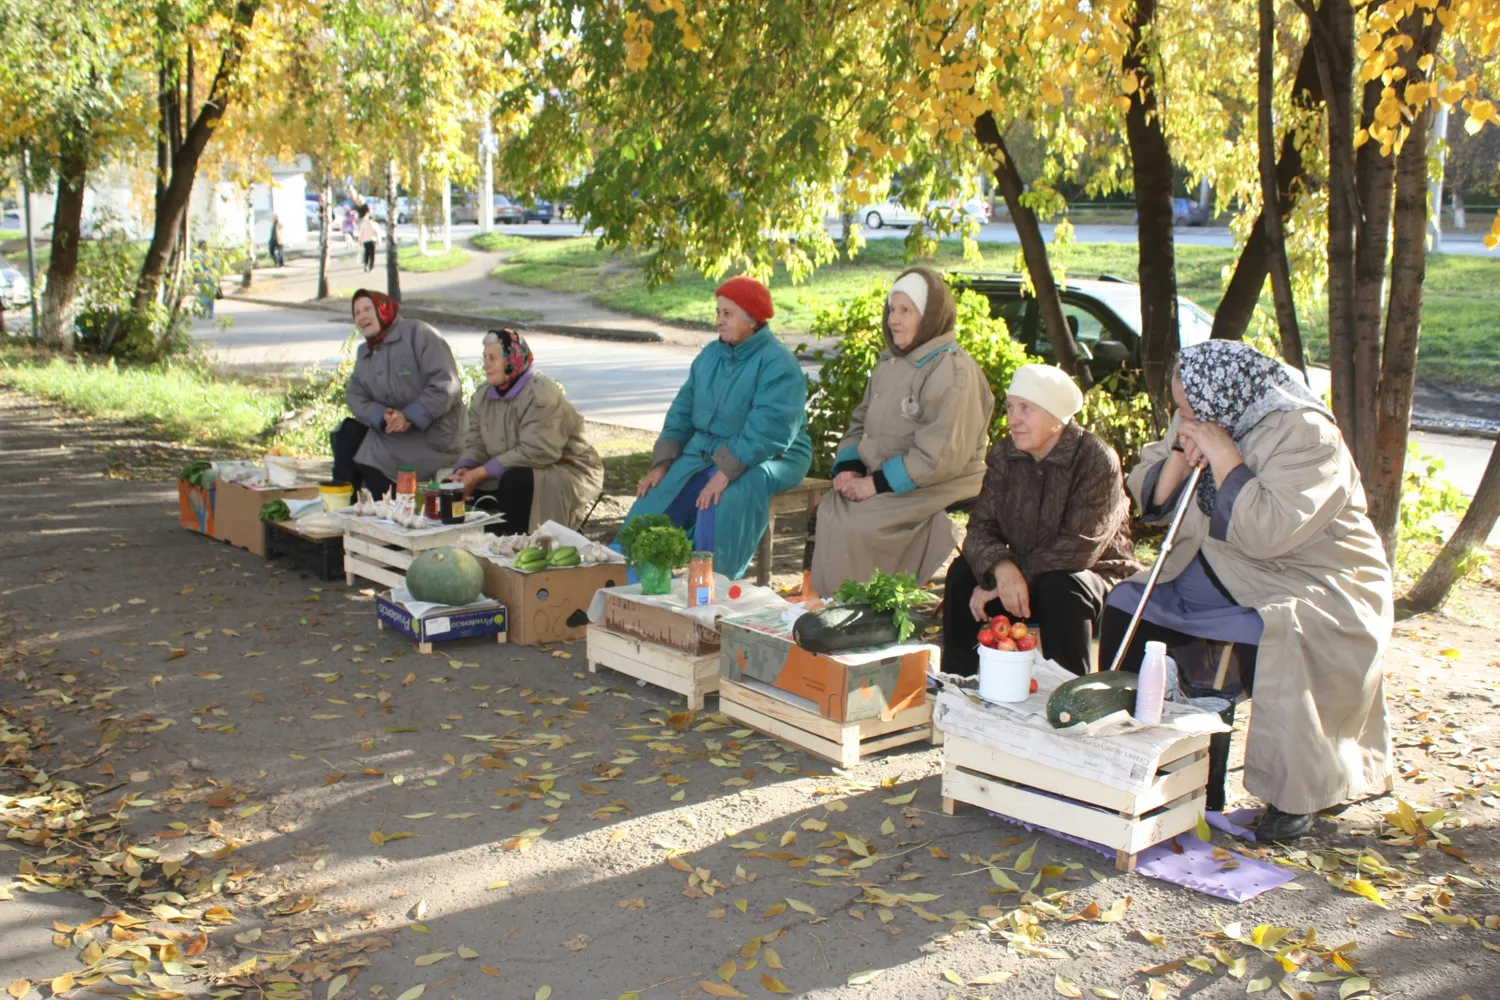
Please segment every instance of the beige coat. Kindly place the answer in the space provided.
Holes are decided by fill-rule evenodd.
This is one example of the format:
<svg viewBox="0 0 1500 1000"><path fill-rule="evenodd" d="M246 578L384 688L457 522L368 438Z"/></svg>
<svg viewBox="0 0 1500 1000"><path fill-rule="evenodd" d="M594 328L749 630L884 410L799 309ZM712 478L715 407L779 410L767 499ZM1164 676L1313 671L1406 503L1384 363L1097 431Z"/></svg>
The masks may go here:
<svg viewBox="0 0 1500 1000"><path fill-rule="evenodd" d="M515 399L489 398L487 385L480 388L471 400L462 459L484 465L492 459L503 467L530 467L534 473L533 496L528 531L533 531L545 520L553 520L576 529L603 488L603 462L584 436L584 420L554 381L537 371Z"/></svg>
<svg viewBox="0 0 1500 1000"><path fill-rule="evenodd" d="M891 488L857 504L830 490L819 503L811 585L819 595L829 596L846 580L867 580L877 568L889 573L910 572L923 582L932 576L953 551L959 538L944 508L977 495L983 483L994 396L979 365L956 344L952 329L902 357L883 352L839 447L836 464L856 457L872 475L879 470Z"/></svg>
<svg viewBox="0 0 1500 1000"><path fill-rule="evenodd" d="M1392 582L1383 547L1366 514L1365 494L1351 455L1334 423L1318 412L1305 410L1273 412L1237 442L1250 476L1233 498L1222 541L1210 534L1211 520L1191 499L1176 544L1163 567L1161 580L1173 580L1201 552L1236 603L1257 610L1265 625L1258 652L1244 779L1247 790L1285 812L1304 814L1324 809L1383 783L1391 771L1391 747L1384 702L1381 661L1392 627ZM1175 420L1165 440L1147 446L1126 484L1138 504L1149 469L1167 457L1178 426ZM1168 504L1162 520L1170 520L1174 507Z"/></svg>

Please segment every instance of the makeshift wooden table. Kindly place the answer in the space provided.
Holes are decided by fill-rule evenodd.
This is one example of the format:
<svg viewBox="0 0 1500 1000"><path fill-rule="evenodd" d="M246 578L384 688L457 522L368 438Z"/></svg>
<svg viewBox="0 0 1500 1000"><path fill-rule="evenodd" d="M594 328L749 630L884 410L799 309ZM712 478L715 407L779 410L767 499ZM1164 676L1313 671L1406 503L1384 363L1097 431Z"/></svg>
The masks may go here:
<svg viewBox="0 0 1500 1000"><path fill-rule="evenodd" d="M1192 829L1205 810L1210 734L1181 735L1157 756L1145 755L1128 765L1136 779L1129 790L1094 777L1100 743L1117 737L1071 737L1042 733L1037 739L1087 740L1074 759L1035 752L1026 757L974 739L975 729L957 724L946 700L953 696L945 692L939 716L944 728L943 810L952 816L959 802L980 807L1017 821L1080 838L1115 850L1118 870L1133 871L1140 851ZM997 719L982 735L991 740L1010 722Z"/></svg>
<svg viewBox="0 0 1500 1000"><path fill-rule="evenodd" d="M483 522L409 530L388 521L340 514L344 519L344 571L347 584L352 586L358 577L394 588L404 586L405 573L417 556L430 549L459 545L465 536L483 531Z"/></svg>

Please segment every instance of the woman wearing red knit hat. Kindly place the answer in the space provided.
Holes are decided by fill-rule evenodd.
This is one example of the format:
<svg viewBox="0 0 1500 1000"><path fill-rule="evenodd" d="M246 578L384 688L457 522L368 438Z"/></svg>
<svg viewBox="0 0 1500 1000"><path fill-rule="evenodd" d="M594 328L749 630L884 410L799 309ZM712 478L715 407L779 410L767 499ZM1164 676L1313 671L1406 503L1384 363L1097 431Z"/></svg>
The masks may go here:
<svg viewBox="0 0 1500 1000"><path fill-rule="evenodd" d="M770 496L799 484L810 468L811 446L806 431L806 379L794 354L774 336L768 323L775 312L769 291L762 283L741 275L724 282L717 291L717 338L700 352L669 410L653 452L653 467L639 485L638 498L625 520L648 514L665 514L692 534L695 548L713 551L715 571L732 579L742 577L767 526Z"/></svg>

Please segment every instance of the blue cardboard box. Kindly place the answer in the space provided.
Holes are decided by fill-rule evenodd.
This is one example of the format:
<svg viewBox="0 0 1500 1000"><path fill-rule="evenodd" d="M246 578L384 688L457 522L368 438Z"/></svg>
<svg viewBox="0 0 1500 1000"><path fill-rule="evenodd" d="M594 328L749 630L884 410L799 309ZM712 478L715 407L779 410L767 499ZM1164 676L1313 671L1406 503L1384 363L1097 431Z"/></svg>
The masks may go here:
<svg viewBox="0 0 1500 1000"><path fill-rule="evenodd" d="M380 629L390 628L416 641L422 652L429 652L433 642L493 635L499 643L507 642L507 608L498 601L484 600L459 608L439 607L419 617L394 600L391 590L376 596L377 619Z"/></svg>

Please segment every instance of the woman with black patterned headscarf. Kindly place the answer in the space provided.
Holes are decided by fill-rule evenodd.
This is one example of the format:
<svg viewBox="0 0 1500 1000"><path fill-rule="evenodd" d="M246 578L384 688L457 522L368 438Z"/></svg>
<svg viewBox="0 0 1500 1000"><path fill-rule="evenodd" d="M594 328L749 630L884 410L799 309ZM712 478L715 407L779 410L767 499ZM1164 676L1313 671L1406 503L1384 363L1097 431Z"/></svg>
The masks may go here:
<svg viewBox="0 0 1500 1000"><path fill-rule="evenodd" d="M1256 832L1259 840L1288 840L1309 832L1312 814L1383 783L1392 769L1380 666L1392 623L1391 574L1380 539L1367 517L1364 492L1354 461L1329 411L1291 368L1241 342L1211 341L1182 350L1172 388L1177 412L1164 440L1146 447L1126 483L1148 523L1170 521L1192 467L1204 470L1122 666L1137 670L1146 640L1164 641L1169 648L1205 639L1236 644L1243 687L1255 697L1244 772L1245 787L1269 805ZM1101 625L1099 663L1111 663L1143 591L1143 573L1111 592Z"/></svg>

